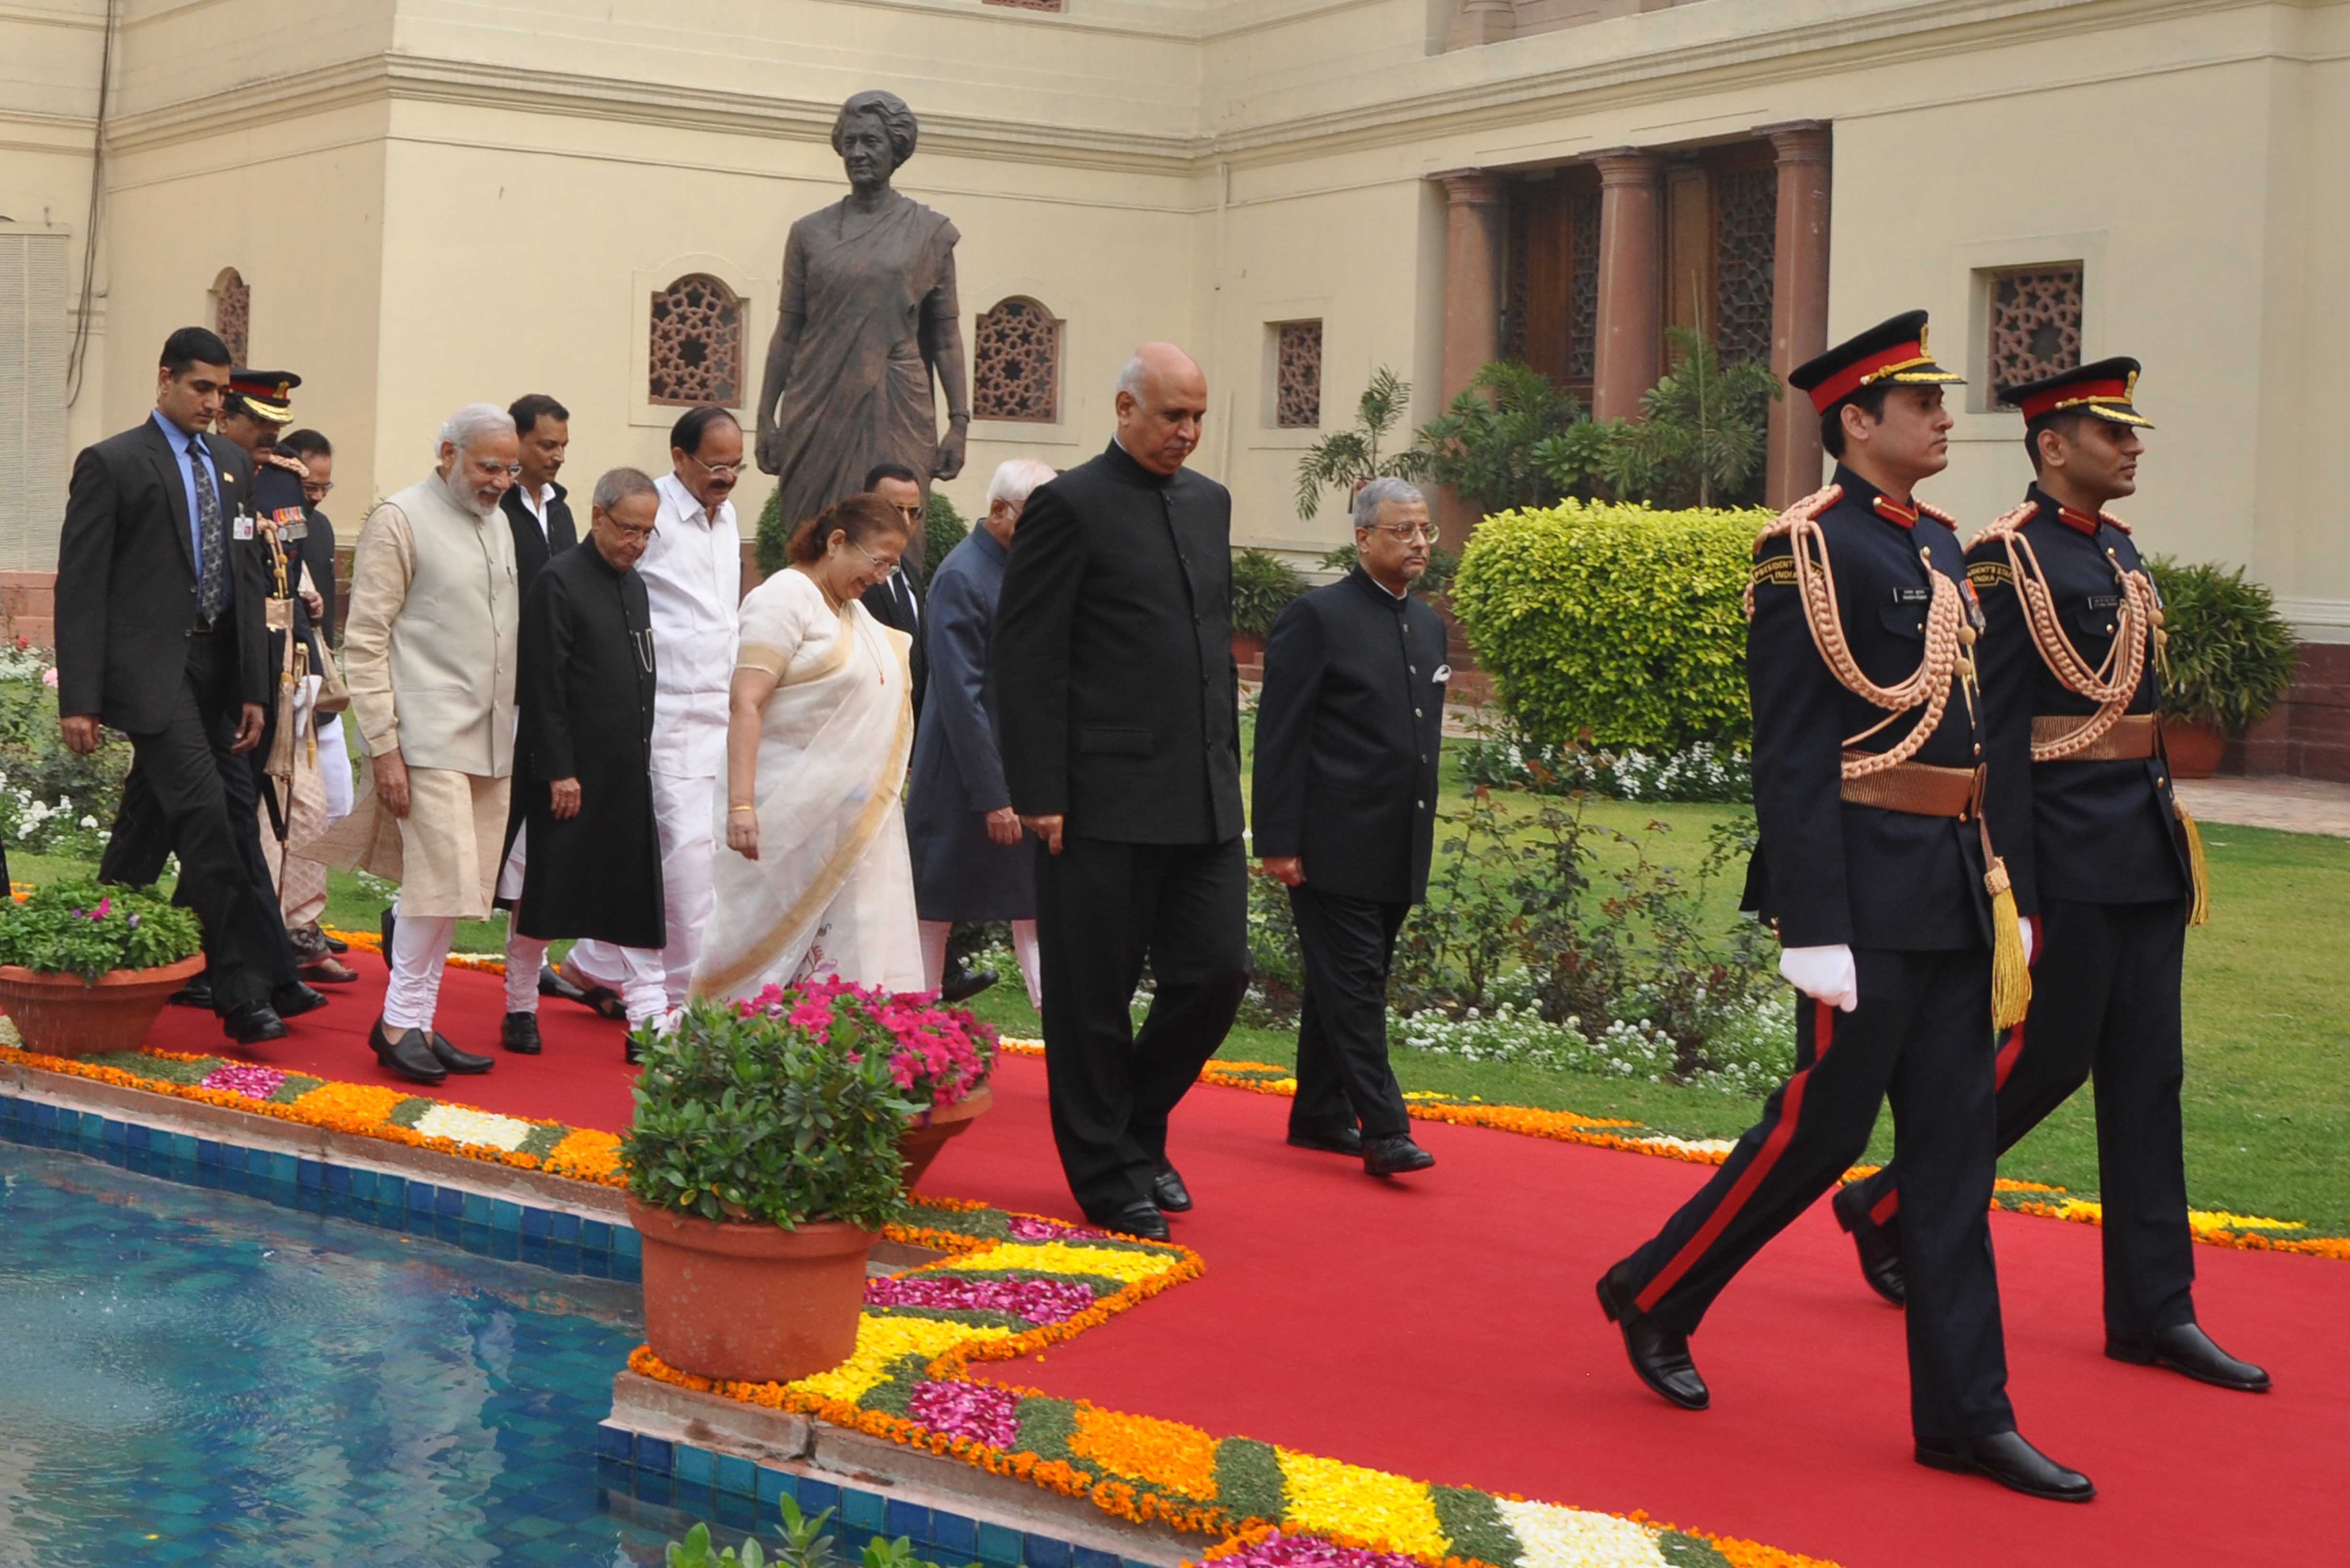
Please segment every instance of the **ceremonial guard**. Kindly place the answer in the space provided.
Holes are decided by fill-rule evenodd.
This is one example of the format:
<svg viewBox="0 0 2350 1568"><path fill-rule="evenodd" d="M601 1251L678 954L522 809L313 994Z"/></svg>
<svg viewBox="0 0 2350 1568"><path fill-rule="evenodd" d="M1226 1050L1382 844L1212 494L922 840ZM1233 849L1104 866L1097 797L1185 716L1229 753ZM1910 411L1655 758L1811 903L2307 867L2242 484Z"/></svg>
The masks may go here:
<svg viewBox="0 0 2350 1568"><path fill-rule="evenodd" d="M2035 480L2022 503L1970 542L1968 572L1990 623L1981 666L1987 701L1991 827L2006 853L2019 908L2036 931L2031 1016L2005 1034L1996 1059L1998 1148L2011 1147L2079 1088L2094 1069L2102 1190L2106 1355L2239 1390L2266 1392L2268 1374L2223 1352L2197 1326L2181 1127L2181 973L2186 927L2202 923L2208 903L2199 833L2173 794L2158 724L2166 637L2158 596L2126 526L2102 512L2106 503L2132 494L2146 420L2133 408L2138 361L2114 358L2016 388L2005 396L2023 411ZM1909 1175L1899 1159L1837 1193L1835 1212L1858 1245L1864 1276L1889 1302L1904 1302Z"/></svg>
<svg viewBox="0 0 2350 1568"><path fill-rule="evenodd" d="M2088 1479L2047 1459L2019 1436L2006 1392L2003 1339L1988 1219L1995 1167L1991 1029L2021 1019L2030 985L2019 922L1982 817L1986 729L1971 653L1981 628L1950 521L1913 500L1912 486L1948 465L1943 387L1961 379L1932 361L1922 310L1889 319L1795 369L1788 379L1813 400L1827 452L1840 460L1834 483L1793 506L1758 540L1749 605L1748 672L1755 735L1752 768L1760 833L1745 903L1772 924L1783 944L1782 972L1799 989L1796 1070L1707 1184L1653 1239L1602 1276L1597 1293L1642 1380L1674 1404L1702 1410L1710 1399L1686 1341L1718 1293L1761 1247L1830 1189L1865 1148L1881 1101L1890 1097L1906 1171L1904 1255L1918 1286L1907 1321L1916 1459L1933 1468L1982 1473L2031 1496L2085 1501L2095 1493Z"/></svg>

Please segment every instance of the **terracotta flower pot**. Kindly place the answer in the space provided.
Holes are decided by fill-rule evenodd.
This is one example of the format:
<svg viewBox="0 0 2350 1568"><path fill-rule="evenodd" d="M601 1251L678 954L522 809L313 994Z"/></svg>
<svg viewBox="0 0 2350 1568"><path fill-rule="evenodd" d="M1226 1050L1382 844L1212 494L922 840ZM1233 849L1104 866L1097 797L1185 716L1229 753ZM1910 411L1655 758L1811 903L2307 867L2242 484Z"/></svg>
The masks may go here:
<svg viewBox="0 0 2350 1568"><path fill-rule="evenodd" d="M671 1366L711 1378L751 1382L788 1382L838 1366L853 1354L865 1285L867 1256L879 1233L839 1222L816 1221L791 1231L763 1222L718 1222L645 1205L630 1197L627 1210L642 1241L641 1265L647 1338L653 1354Z"/></svg>
<svg viewBox="0 0 2350 1568"><path fill-rule="evenodd" d="M983 1083L957 1104L924 1112L901 1137L899 1146L905 1167L905 1184L909 1191L915 1187L948 1140L968 1129L973 1120L992 1106L992 1085Z"/></svg>
<svg viewBox="0 0 2350 1568"><path fill-rule="evenodd" d="M2212 777L2219 767L2227 740L2223 732L2212 726L2164 717L2159 722L2164 747L2174 778L2199 779Z"/></svg>
<svg viewBox="0 0 2350 1568"><path fill-rule="evenodd" d="M16 966L0 966L0 1009L14 1023L27 1049L49 1055L81 1055L129 1051L138 1049L169 997L203 970L206 960L200 954L172 964L151 969L110 971L90 983L71 973L45 973Z"/></svg>

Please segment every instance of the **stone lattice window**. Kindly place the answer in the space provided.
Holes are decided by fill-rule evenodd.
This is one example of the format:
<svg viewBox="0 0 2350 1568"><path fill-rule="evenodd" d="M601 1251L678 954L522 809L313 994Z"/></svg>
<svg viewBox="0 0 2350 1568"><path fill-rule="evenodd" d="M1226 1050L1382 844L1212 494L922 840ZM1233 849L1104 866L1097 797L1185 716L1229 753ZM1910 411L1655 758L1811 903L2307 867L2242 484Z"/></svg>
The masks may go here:
<svg viewBox="0 0 2350 1568"><path fill-rule="evenodd" d="M712 403L731 407L742 402L744 320L743 302L722 281L706 274L689 274L651 296L648 400L655 404L687 405Z"/></svg>
<svg viewBox="0 0 2350 1568"><path fill-rule="evenodd" d="M1056 422L1062 322L1033 298L1008 297L977 318L973 351L973 414L978 418L1049 423Z"/></svg>
<svg viewBox="0 0 2350 1568"><path fill-rule="evenodd" d="M1724 363L1751 361L1767 364L1771 357L1775 247L1777 175L1773 168L1727 171L1717 177L1715 344Z"/></svg>
<svg viewBox="0 0 2350 1568"><path fill-rule="evenodd" d="M1318 428L1321 422L1323 324L1318 320L1281 323L1277 328L1276 357L1276 425L1281 428Z"/></svg>
<svg viewBox="0 0 2350 1568"><path fill-rule="evenodd" d="M2001 270L1991 275L1988 351L1993 396L2018 385L2079 366L2081 360L2084 270L2078 263L2067 263Z"/></svg>
<svg viewBox="0 0 2350 1568"><path fill-rule="evenodd" d="M1568 379L1587 383L1595 374L1597 329L1601 196L1596 190L1576 194L1571 201L1572 261L1568 369Z"/></svg>
<svg viewBox="0 0 2350 1568"><path fill-rule="evenodd" d="M213 301L213 329L229 349L235 366L248 364L250 313L250 289L235 268L223 269L212 290Z"/></svg>

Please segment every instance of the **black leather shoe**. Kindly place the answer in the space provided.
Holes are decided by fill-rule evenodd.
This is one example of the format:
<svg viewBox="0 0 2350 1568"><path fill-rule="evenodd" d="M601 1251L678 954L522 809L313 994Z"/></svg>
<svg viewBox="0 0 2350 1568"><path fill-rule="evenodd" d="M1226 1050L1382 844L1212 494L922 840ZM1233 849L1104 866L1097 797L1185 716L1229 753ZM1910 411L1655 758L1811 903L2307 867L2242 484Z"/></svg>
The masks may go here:
<svg viewBox="0 0 2350 1568"><path fill-rule="evenodd" d="M458 1048L443 1035L435 1031L430 1035L429 1045L432 1054L447 1073L462 1075L475 1075L488 1073L494 1066L494 1058L465 1052Z"/></svg>
<svg viewBox="0 0 2350 1568"><path fill-rule="evenodd" d="M1170 1231L1162 1213L1150 1202L1139 1199L1115 1210L1100 1211L1090 1210L1085 1211L1089 1223L1104 1230L1145 1240L1162 1241L1170 1240Z"/></svg>
<svg viewBox="0 0 2350 1568"><path fill-rule="evenodd" d="M2105 1353L2109 1358L2137 1365L2159 1366L2201 1382L2238 1391L2267 1394L2272 1388L2272 1380L2263 1368L2231 1356L2219 1346L2192 1321L2141 1338L2108 1334Z"/></svg>
<svg viewBox="0 0 2350 1568"><path fill-rule="evenodd" d="M1635 1293L1620 1263L1601 1278L1596 1289L1605 1315L1619 1324L1631 1366L1645 1384L1669 1401L1686 1409L1702 1411L1710 1406L1710 1392L1689 1354L1687 1335L1654 1323L1635 1306Z"/></svg>
<svg viewBox="0 0 2350 1568"><path fill-rule="evenodd" d="M328 951L338 956L349 952L349 942L322 929L325 944Z"/></svg>
<svg viewBox="0 0 2350 1568"><path fill-rule="evenodd" d="M435 1056L424 1032L411 1029L400 1032L396 1037L390 1035L380 1016L370 1029L369 1043L382 1066L389 1072L427 1085L442 1082L448 1075Z"/></svg>
<svg viewBox="0 0 2350 1568"><path fill-rule="evenodd" d="M1363 1157L1366 1172L1376 1177L1388 1177L1422 1170L1432 1167L1435 1162L1433 1156L1415 1143L1408 1134L1399 1134L1365 1141Z"/></svg>
<svg viewBox="0 0 2350 1568"><path fill-rule="evenodd" d="M556 983L566 988L563 992L551 993L546 991L544 976L541 982L541 994L560 994L608 1019L624 1022L627 1016L625 1002L619 993L599 983L573 981L559 971L554 971Z"/></svg>
<svg viewBox="0 0 2350 1568"><path fill-rule="evenodd" d="M173 1005L201 1008L209 1011L213 1008L213 996L208 974L201 974L169 997L169 1002Z"/></svg>
<svg viewBox="0 0 2350 1568"><path fill-rule="evenodd" d="M537 993L544 998L551 998L576 1002L585 1002L586 994L581 988L564 977L551 965L543 962L537 979Z"/></svg>
<svg viewBox="0 0 2350 1568"><path fill-rule="evenodd" d="M1183 1213L1193 1210L1193 1201L1179 1172L1169 1163L1162 1161L1154 1179L1152 1189L1153 1204L1163 1212Z"/></svg>
<svg viewBox="0 0 2350 1568"><path fill-rule="evenodd" d="M287 985L277 987L272 993L271 1005L281 1019L291 1019L327 1006L330 999L324 993L297 981Z"/></svg>
<svg viewBox="0 0 2350 1568"><path fill-rule="evenodd" d="M1853 1237L1865 1282L1881 1298L1896 1307L1906 1306L1906 1275L1902 1264L1898 1231L1892 1226L1873 1223L1859 1203L1866 1190L1856 1183L1841 1187L1832 1198L1832 1209L1840 1227Z"/></svg>
<svg viewBox="0 0 2350 1568"><path fill-rule="evenodd" d="M504 1016L501 1032L503 1047L508 1052L522 1054L542 1054L543 1044L536 1012L510 1012Z"/></svg>
<svg viewBox="0 0 2350 1568"><path fill-rule="evenodd" d="M997 983L999 977L996 971L990 970L974 971L960 963L943 977L941 991L941 1000L947 1002L959 1002L983 992Z"/></svg>
<svg viewBox="0 0 2350 1568"><path fill-rule="evenodd" d="M240 1004L222 1017L222 1027L225 1035L239 1045L248 1045L284 1039L288 1032L280 1015L268 1003L255 1001Z"/></svg>
<svg viewBox="0 0 2350 1568"><path fill-rule="evenodd" d="M1946 1471L1981 1474L2022 1494L2052 1501L2086 1503L2096 1496L2094 1483L2085 1475L2066 1468L2041 1453L2015 1431L1972 1438L1916 1438L1915 1458L1918 1464Z"/></svg>
<svg viewBox="0 0 2350 1568"><path fill-rule="evenodd" d="M1315 1131L1292 1127L1285 1140L1292 1147L1360 1158L1364 1152L1363 1139L1357 1128L1349 1127Z"/></svg>

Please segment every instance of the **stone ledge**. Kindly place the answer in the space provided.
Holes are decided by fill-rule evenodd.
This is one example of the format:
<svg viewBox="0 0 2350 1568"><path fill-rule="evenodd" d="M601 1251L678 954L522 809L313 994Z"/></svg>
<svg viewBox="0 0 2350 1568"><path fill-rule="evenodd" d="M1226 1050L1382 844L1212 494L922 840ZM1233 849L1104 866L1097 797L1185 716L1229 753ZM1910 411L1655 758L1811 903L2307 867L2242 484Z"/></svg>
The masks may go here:
<svg viewBox="0 0 2350 1568"><path fill-rule="evenodd" d="M794 1414L660 1383L625 1370L615 1378L612 1425L774 1466L810 1479L859 1488L921 1507L949 1509L1013 1529L1034 1532L1128 1560L1169 1568L1199 1555L1211 1542L1157 1524L1142 1525L1116 1518L1093 1504L920 1449Z"/></svg>

